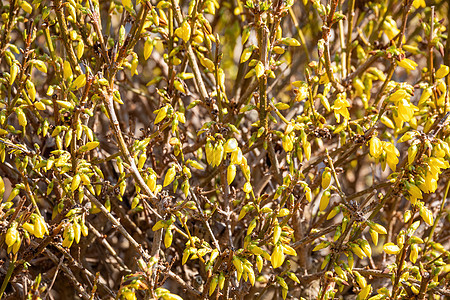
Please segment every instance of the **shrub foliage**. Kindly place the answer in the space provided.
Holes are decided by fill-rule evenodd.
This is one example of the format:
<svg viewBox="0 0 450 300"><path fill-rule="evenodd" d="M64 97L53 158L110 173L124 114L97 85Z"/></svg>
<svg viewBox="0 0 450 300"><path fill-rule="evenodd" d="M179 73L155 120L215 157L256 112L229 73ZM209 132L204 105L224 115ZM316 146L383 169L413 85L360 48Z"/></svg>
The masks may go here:
<svg viewBox="0 0 450 300"><path fill-rule="evenodd" d="M450 46L447 42L449 6L447 1L265 0L229 1L207 0L113 0L11 0L0 3L0 193L1 297L36 299L182 299L270 299L278 297L317 299L436 299L450 297L449 209L448 204L450 143L448 83Z"/></svg>

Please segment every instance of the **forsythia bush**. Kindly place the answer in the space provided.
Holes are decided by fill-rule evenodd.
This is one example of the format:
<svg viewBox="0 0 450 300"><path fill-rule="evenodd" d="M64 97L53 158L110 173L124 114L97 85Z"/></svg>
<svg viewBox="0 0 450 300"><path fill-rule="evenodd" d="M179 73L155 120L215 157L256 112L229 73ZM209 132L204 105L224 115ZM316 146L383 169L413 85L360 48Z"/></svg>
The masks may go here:
<svg viewBox="0 0 450 300"><path fill-rule="evenodd" d="M0 197L1 297L8 299L328 299L442 299L450 297L450 211L447 200L450 184L450 105L449 82L450 44L447 40L450 11L448 1L338 0L150 0L11 0L0 3Z"/></svg>

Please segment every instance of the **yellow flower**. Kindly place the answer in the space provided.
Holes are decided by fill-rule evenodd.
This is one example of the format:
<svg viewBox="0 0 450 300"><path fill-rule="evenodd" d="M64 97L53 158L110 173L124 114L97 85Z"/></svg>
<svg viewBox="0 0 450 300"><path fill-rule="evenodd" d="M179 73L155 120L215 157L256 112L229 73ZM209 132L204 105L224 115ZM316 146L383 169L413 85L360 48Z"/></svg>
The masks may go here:
<svg viewBox="0 0 450 300"><path fill-rule="evenodd" d="M417 63L410 59L406 58L405 58L398 62L398 64L401 68L402 67L407 70L415 70L418 65L417 64Z"/></svg>
<svg viewBox="0 0 450 300"><path fill-rule="evenodd" d="M391 41L399 32L400 32L395 21L396 20L393 20L392 16L387 16L384 22L382 27L385 33Z"/></svg>
<svg viewBox="0 0 450 300"><path fill-rule="evenodd" d="M369 152L371 156L375 158L379 158L382 155L383 151L383 145L379 138L373 136L369 142Z"/></svg>
<svg viewBox="0 0 450 300"><path fill-rule="evenodd" d="M34 225L30 223L27 222L22 225L22 226L28 233L33 234L34 232Z"/></svg>
<svg viewBox="0 0 450 300"><path fill-rule="evenodd" d="M19 232L17 229L17 224L15 221L7 231L5 239L6 244L10 247L20 238L19 236Z"/></svg>
<svg viewBox="0 0 450 300"><path fill-rule="evenodd" d="M432 93L432 89L431 87L427 87L429 88L424 89L418 103L419 106L424 103L431 97Z"/></svg>
<svg viewBox="0 0 450 300"><path fill-rule="evenodd" d="M398 156L400 156L400 154L398 150L393 144L388 142L382 141L384 150L385 150L387 157L386 155L386 160L390 168L394 173L396 169L396 165L397 165L399 161Z"/></svg>
<svg viewBox="0 0 450 300"><path fill-rule="evenodd" d="M420 215L425 222L429 225L432 226L434 222L434 220L432 212L427 208L423 206L419 208L419 211Z"/></svg>
<svg viewBox="0 0 450 300"><path fill-rule="evenodd" d="M399 118L403 121L407 122L411 120L414 116L414 112L419 110L418 107L417 107L404 98L403 99L399 101L398 106L398 110L397 110Z"/></svg>
<svg viewBox="0 0 450 300"><path fill-rule="evenodd" d="M425 177L425 181L424 185L421 185L420 187L424 192L429 193L433 193L436 191L437 187L437 180L433 174L429 172L428 172L426 176Z"/></svg>
<svg viewBox="0 0 450 300"><path fill-rule="evenodd" d="M405 98L409 98L411 96L405 91L407 90L402 89L398 89L398 90L391 94L389 98L389 100L395 103L396 103L400 100Z"/></svg>
<svg viewBox="0 0 450 300"><path fill-rule="evenodd" d="M246 182L244 185L243 189L245 193L250 193L252 191L252 187L250 182Z"/></svg>
<svg viewBox="0 0 450 300"><path fill-rule="evenodd" d="M295 91L296 93L295 101L298 102L300 102L306 99L309 95L308 85L303 84L299 87L300 88Z"/></svg>
<svg viewBox="0 0 450 300"><path fill-rule="evenodd" d="M48 230L47 225L45 222L45 221L42 216L36 215L35 221L34 224L34 235L38 238L43 238L45 234L49 234Z"/></svg>
<svg viewBox="0 0 450 300"><path fill-rule="evenodd" d="M435 78L440 79L446 76L449 72L450 71L448 66L444 65L440 65L442 66L437 70L435 74Z"/></svg>
<svg viewBox="0 0 450 300"><path fill-rule="evenodd" d="M412 5L413 5L415 9L417 9L421 7L425 8L426 7L426 3L425 0L414 0Z"/></svg>
<svg viewBox="0 0 450 300"><path fill-rule="evenodd" d="M224 148L225 152L228 153L236 151L238 148L238 143L236 139L235 138L231 138L225 143Z"/></svg>
<svg viewBox="0 0 450 300"><path fill-rule="evenodd" d="M293 146L294 146L292 139L290 135L284 135L282 139L282 145L283 149L287 152L289 152L293 150Z"/></svg>
<svg viewBox="0 0 450 300"><path fill-rule="evenodd" d="M365 299L369 296L371 289L371 285L369 285L371 284L367 285L362 289L358 295L358 299L360 300L364 300Z"/></svg>
<svg viewBox="0 0 450 300"><path fill-rule="evenodd" d="M349 112L347 108L351 106L350 105L349 103L346 99L346 94L344 93L340 93L342 94L339 94L332 107L331 107L334 111L335 116L338 123L340 122L340 118L341 114L346 120L350 119L350 117Z"/></svg>
<svg viewBox="0 0 450 300"><path fill-rule="evenodd" d="M416 185L412 184L411 184L407 182L405 185L407 189L409 194L413 197L417 199L422 199L422 192Z"/></svg>
<svg viewBox="0 0 450 300"><path fill-rule="evenodd" d="M294 256L297 256L297 252L290 246L286 244L287 245L282 245L283 249L283 252L286 254Z"/></svg>

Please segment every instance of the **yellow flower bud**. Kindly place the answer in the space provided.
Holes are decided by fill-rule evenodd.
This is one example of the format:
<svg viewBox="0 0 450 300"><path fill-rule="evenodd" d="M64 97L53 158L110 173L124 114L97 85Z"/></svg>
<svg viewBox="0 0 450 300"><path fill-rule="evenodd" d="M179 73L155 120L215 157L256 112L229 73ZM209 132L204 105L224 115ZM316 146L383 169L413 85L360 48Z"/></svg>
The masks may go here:
<svg viewBox="0 0 450 300"><path fill-rule="evenodd" d="M281 235L282 230L280 226L278 225L277 224L274 228L273 233L273 242L275 245L278 241Z"/></svg>
<svg viewBox="0 0 450 300"><path fill-rule="evenodd" d="M283 263L285 259L285 258L282 247L281 245L277 245L274 247L274 251L272 253L271 258L271 262L274 269L280 267Z"/></svg>
<svg viewBox="0 0 450 300"><path fill-rule="evenodd" d="M69 62L70 61L64 61L63 68L63 74L64 80L68 80L72 75L72 71L71 66Z"/></svg>
<svg viewBox="0 0 450 300"><path fill-rule="evenodd" d="M15 221L7 231L5 239L6 244L10 247L16 242L19 237L19 233L17 229L17 224Z"/></svg>
<svg viewBox="0 0 450 300"><path fill-rule="evenodd" d="M261 256L259 255L256 256L256 261L257 267L259 272L261 272L261 271L263 267L263 260Z"/></svg>
<svg viewBox="0 0 450 300"><path fill-rule="evenodd" d="M233 261L232 259L233 264L235 267L237 271L237 272L242 274L243 270L243 264L239 257L235 256L233 256Z"/></svg>
<svg viewBox="0 0 450 300"><path fill-rule="evenodd" d="M84 74L80 74L72 83L72 85L76 90L81 88L81 87L85 86L86 82L86 75Z"/></svg>
<svg viewBox="0 0 450 300"><path fill-rule="evenodd" d="M408 164L411 165L414 161L418 152L419 148L417 144L412 144L408 149Z"/></svg>
<svg viewBox="0 0 450 300"><path fill-rule="evenodd" d="M167 224L166 226L166 221L164 220L159 220L159 221L155 223L156 224L152 227L152 231L156 231L162 229L162 228L166 228Z"/></svg>
<svg viewBox="0 0 450 300"><path fill-rule="evenodd" d="M223 273L224 272L220 272L218 279L218 285L220 290L222 290L224 287L225 279L225 277Z"/></svg>
<svg viewBox="0 0 450 300"><path fill-rule="evenodd" d="M342 234L342 230L341 226L338 226L336 229L335 233L333 237L333 241L335 242L339 239Z"/></svg>
<svg viewBox="0 0 450 300"><path fill-rule="evenodd" d="M236 166L234 164L230 164L227 168L227 182L229 186L234 180L236 175Z"/></svg>
<svg viewBox="0 0 450 300"><path fill-rule="evenodd" d="M369 232L370 234L373 242L375 246L378 244L378 232L377 232L371 228L370 227Z"/></svg>
<svg viewBox="0 0 450 300"><path fill-rule="evenodd" d="M27 80L26 83L26 89L31 100L34 102L36 97L36 91L35 86L33 82L29 80Z"/></svg>
<svg viewBox="0 0 450 300"><path fill-rule="evenodd" d="M173 239L173 234L171 229L169 228L167 228L165 233L164 240L164 244L166 248L169 248L171 246Z"/></svg>
<svg viewBox="0 0 450 300"><path fill-rule="evenodd" d="M327 189L329 187L331 180L331 172L330 168L327 167L322 174L322 179L321 184L323 189Z"/></svg>
<svg viewBox="0 0 450 300"><path fill-rule="evenodd" d="M315 246L315 248L311 251L317 251L325 248L329 246L330 244L330 242L324 241L322 241L322 242Z"/></svg>
<svg viewBox="0 0 450 300"><path fill-rule="evenodd" d="M305 187L305 195L308 202L311 202L312 200L312 196L311 189L309 187Z"/></svg>
<svg viewBox="0 0 450 300"><path fill-rule="evenodd" d="M252 285L253 287L255 283L255 276L253 268L249 266L245 265L244 266L244 267L247 272L246 272L248 276L248 278L250 282Z"/></svg>
<svg viewBox="0 0 450 300"><path fill-rule="evenodd" d="M361 259L365 258L366 256L365 252L356 244L352 243L351 242L350 246L353 253L354 253Z"/></svg>
<svg viewBox="0 0 450 300"><path fill-rule="evenodd" d="M411 245L410 257L410 261L413 263L416 263L418 256L419 246L416 244L412 244L414 245Z"/></svg>
<svg viewBox="0 0 450 300"><path fill-rule="evenodd" d="M77 244L79 243L81 236L81 226L78 222L74 222L72 226L74 231L74 239Z"/></svg>
<svg viewBox="0 0 450 300"><path fill-rule="evenodd" d="M12 247L12 251L15 255L17 253L20 248L22 240L19 235L16 241L13 245Z"/></svg>
<svg viewBox="0 0 450 300"><path fill-rule="evenodd" d="M335 216L340 212L340 206L335 206L330 212L327 217L327 220L329 220L333 218Z"/></svg>
<svg viewBox="0 0 450 300"><path fill-rule="evenodd" d="M11 86L14 82L20 69L18 65L14 63L13 63L10 68L10 74L9 83Z"/></svg>
<svg viewBox="0 0 450 300"><path fill-rule="evenodd" d="M143 167L147 159L147 157L146 153L142 153L144 154L140 155L138 162L138 166L137 166L140 171Z"/></svg>
<svg viewBox="0 0 450 300"><path fill-rule="evenodd" d="M297 252L290 246L286 244L284 244L283 246L282 244L283 250L283 252L288 255L297 256Z"/></svg>
<svg viewBox="0 0 450 300"><path fill-rule="evenodd" d="M255 228L257 224L257 220L255 217L250 223L248 228L247 231L247 235L250 235L253 231Z"/></svg>
<svg viewBox="0 0 450 300"><path fill-rule="evenodd" d="M388 254L398 254L400 252L400 248L396 245L393 243L387 243L383 246L383 250Z"/></svg>
<svg viewBox="0 0 450 300"><path fill-rule="evenodd" d="M93 142L89 142L84 145L85 146L80 147L79 151L81 152L85 152L90 151L97 147L99 144L99 142L95 141Z"/></svg>
<svg viewBox="0 0 450 300"><path fill-rule="evenodd" d="M346 274L341 267L336 265L334 268L335 271L340 278L346 281L348 280L348 278Z"/></svg>
<svg viewBox="0 0 450 300"><path fill-rule="evenodd" d="M30 223L27 222L22 225L22 226L28 233L33 234L34 234L34 225Z"/></svg>
<svg viewBox="0 0 450 300"><path fill-rule="evenodd" d="M78 188L81 182L81 178L79 174L78 174L74 175L74 176L72 180L71 187L72 192L75 192Z"/></svg>
<svg viewBox="0 0 450 300"><path fill-rule="evenodd" d="M292 272L287 272L287 276L292 280L297 283L300 284L300 282L297 276Z"/></svg>
<svg viewBox="0 0 450 300"><path fill-rule="evenodd" d="M25 127L26 127L27 123L27 118L24 112L21 108L17 107L15 110L19 123L20 126Z"/></svg>
<svg viewBox="0 0 450 300"><path fill-rule="evenodd" d="M86 237L87 236L89 232L88 233L88 228L83 222L81 225L81 231L82 235Z"/></svg>
<svg viewBox="0 0 450 300"><path fill-rule="evenodd" d="M213 155L213 162L212 166L218 166L221 164L225 151L222 142L217 142L214 148Z"/></svg>
<svg viewBox="0 0 450 300"><path fill-rule="evenodd" d="M399 89L397 90L389 96L389 101L396 103L401 100L408 97L409 99L410 95L407 92L407 91L403 89Z"/></svg>
<svg viewBox="0 0 450 300"><path fill-rule="evenodd" d="M245 217L245 216L250 209L252 207L248 205L244 205L242 208L238 217L238 221Z"/></svg>
<svg viewBox="0 0 450 300"><path fill-rule="evenodd" d="M381 234L387 234L387 232L385 228L381 225L376 223L371 222L367 224L369 225L369 226L378 233Z"/></svg>
<svg viewBox="0 0 450 300"><path fill-rule="evenodd" d="M367 255L365 256L371 257L372 251L370 246L367 240L360 240L360 243L359 244L361 248L364 252Z"/></svg>
<svg viewBox="0 0 450 300"><path fill-rule="evenodd" d="M325 190L322 195L320 200L319 209L321 211L325 210L329 203L329 202L331 195L330 190Z"/></svg>
<svg viewBox="0 0 450 300"><path fill-rule="evenodd" d="M212 278L210 283L209 290L209 296L211 296L214 292L218 284L219 280L218 276L216 273Z"/></svg>
<svg viewBox="0 0 450 300"><path fill-rule="evenodd" d="M36 215L35 221L34 224L34 235L38 238L43 238L46 232L48 235L48 231L47 226L43 217Z"/></svg>
<svg viewBox="0 0 450 300"><path fill-rule="evenodd" d="M329 262L331 258L331 255L329 254L327 255L326 255L321 265L321 269L324 269L327 265Z"/></svg>
<svg viewBox="0 0 450 300"><path fill-rule="evenodd" d="M164 181L163 186L164 187L172 183L175 178L176 174L175 165L170 168L169 169L166 174L165 177Z"/></svg>

